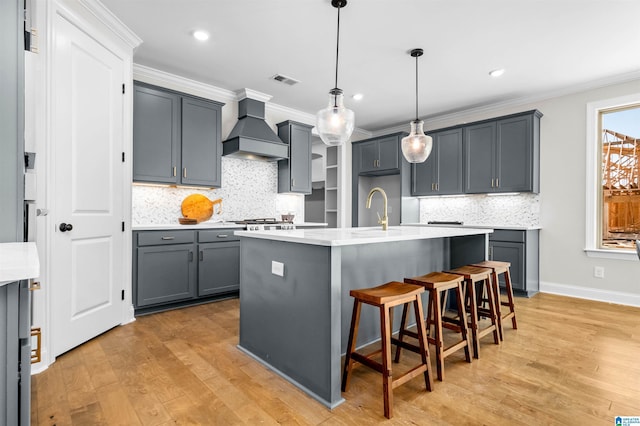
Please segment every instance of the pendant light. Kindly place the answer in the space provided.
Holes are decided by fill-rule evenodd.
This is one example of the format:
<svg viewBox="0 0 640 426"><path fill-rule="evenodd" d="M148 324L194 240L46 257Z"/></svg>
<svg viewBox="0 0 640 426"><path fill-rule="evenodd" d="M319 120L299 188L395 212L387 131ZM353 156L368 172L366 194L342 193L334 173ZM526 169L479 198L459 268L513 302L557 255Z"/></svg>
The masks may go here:
<svg viewBox="0 0 640 426"><path fill-rule="evenodd" d="M401 148L404 156L409 163L421 163L425 161L431 153L432 147L432 138L424 134L423 127L423 121L418 119L418 58L423 55L423 49L413 49L410 53L412 57L416 58L416 119L410 123L411 129L410 134L402 139Z"/></svg>
<svg viewBox="0 0 640 426"><path fill-rule="evenodd" d="M338 9L336 58L335 87L329 91L329 102L327 108L321 110L317 113L316 122L316 129L321 139L326 145L333 146L341 145L350 139L354 129L354 112L344 107L344 98L343 91L338 88L338 68L339 46L340 9L346 6L348 0L332 0L331 5Z"/></svg>

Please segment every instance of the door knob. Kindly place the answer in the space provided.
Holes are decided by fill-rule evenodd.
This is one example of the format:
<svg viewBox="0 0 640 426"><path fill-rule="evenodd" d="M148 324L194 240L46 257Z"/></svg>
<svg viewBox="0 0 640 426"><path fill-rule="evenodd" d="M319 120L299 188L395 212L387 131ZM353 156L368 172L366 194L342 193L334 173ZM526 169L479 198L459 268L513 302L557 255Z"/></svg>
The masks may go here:
<svg viewBox="0 0 640 426"><path fill-rule="evenodd" d="M59 230L62 232L71 231L73 228L72 224L61 223L59 226Z"/></svg>

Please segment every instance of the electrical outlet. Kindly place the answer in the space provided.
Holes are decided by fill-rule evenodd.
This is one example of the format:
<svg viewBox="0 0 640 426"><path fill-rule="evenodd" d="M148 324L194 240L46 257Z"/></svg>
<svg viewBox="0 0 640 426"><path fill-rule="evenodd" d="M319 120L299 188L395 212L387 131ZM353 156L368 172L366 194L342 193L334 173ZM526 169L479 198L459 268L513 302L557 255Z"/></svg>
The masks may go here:
<svg viewBox="0 0 640 426"><path fill-rule="evenodd" d="M594 277L599 278L604 278L604 267L599 266L595 266L594 269L594 274L593 272Z"/></svg>
<svg viewBox="0 0 640 426"><path fill-rule="evenodd" d="M282 277L284 276L284 264L280 262L272 261L272 274Z"/></svg>

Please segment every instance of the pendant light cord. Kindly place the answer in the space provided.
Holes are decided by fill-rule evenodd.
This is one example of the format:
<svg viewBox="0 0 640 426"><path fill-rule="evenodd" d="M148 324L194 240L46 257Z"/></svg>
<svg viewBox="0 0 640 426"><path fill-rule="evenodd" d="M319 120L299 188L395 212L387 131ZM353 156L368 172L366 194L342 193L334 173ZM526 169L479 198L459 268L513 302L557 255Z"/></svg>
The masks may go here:
<svg viewBox="0 0 640 426"><path fill-rule="evenodd" d="M415 84L416 88L416 117L415 121L418 121L418 60L419 56L416 56L416 80Z"/></svg>
<svg viewBox="0 0 640 426"><path fill-rule="evenodd" d="M338 89L338 75L339 53L339 45L340 23L340 11L341 7L338 5L337 10L338 8L337 27L337 31L336 54L336 61L335 80L335 84L334 88ZM334 94L334 107L337 107L337 94Z"/></svg>

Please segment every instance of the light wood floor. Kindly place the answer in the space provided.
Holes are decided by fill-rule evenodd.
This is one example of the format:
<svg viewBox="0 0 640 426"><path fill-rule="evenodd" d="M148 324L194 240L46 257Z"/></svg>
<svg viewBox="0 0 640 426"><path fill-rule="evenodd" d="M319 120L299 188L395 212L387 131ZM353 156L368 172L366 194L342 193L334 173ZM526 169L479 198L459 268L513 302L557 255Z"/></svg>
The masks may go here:
<svg viewBox="0 0 640 426"><path fill-rule="evenodd" d="M389 423L393 424L578 425L611 425L615 415L640 416L640 309L544 294L528 299L516 298L519 330L506 329L503 346L492 345L490 336L484 338L479 359L465 364L461 351L445 360L445 382L436 382L434 392L426 392L421 376L394 390L394 417L390 421L383 418L381 377L366 367L356 368L349 392L344 393L345 403L330 411L237 349L239 300L231 300L141 317L129 325L118 327L63 355L47 370L33 377L32 406L32 425L163 425L294 424L315 425ZM418 358L405 351L399 369L408 368Z"/></svg>

